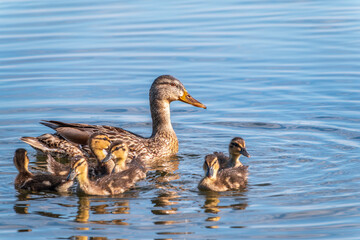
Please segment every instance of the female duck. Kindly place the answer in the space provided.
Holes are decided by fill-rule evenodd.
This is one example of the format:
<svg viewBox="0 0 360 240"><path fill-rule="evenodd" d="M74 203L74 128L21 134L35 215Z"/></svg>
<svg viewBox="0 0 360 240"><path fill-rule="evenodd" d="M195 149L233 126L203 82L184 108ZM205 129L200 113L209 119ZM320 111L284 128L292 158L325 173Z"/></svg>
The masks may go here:
<svg viewBox="0 0 360 240"><path fill-rule="evenodd" d="M146 177L146 169L142 167L130 167L127 169L117 173L113 173L110 175L106 175L95 180L90 180L88 177L88 163L84 157L81 156L74 159L72 163L72 167L68 179L72 180L76 177L79 183L78 187L78 191L90 195L114 195L122 193L128 190L135 185L136 182ZM127 153L127 148L112 149L118 153L115 154L123 154L123 155ZM120 158L125 159L125 157L123 156Z"/></svg>
<svg viewBox="0 0 360 240"><path fill-rule="evenodd" d="M220 192L222 191L233 190L246 187L248 171L247 173L247 166L242 166L227 168L219 170L220 166L217 156L213 154L205 156L204 171L205 169L205 176L198 185L198 189L205 191L215 191Z"/></svg>
<svg viewBox="0 0 360 240"><path fill-rule="evenodd" d="M170 103L177 100L205 109L206 106L194 99L187 91L181 82L177 79L169 75L163 75L155 79L150 89L149 96L152 121L152 134L149 138L145 138L124 129L110 126L105 126L70 123L65 123L57 121L42 121L41 123L56 130L59 135L72 142L77 144L86 145L92 133L101 131L110 137L111 141L122 140L129 146L129 158L131 159L136 155L144 153L152 156L151 159L170 156L178 153L178 141L172 126L170 116Z"/></svg>
<svg viewBox="0 0 360 240"><path fill-rule="evenodd" d="M88 145L92 154L96 159L96 165L91 164L89 167L89 173L91 178L98 176L109 174L111 173L115 165L114 161L111 161L104 163L102 161L107 155L107 150L110 146L111 142L108 136L100 132L92 134L92 135L89 139ZM47 170L51 173L55 175L68 175L70 171L70 166L65 165L58 162L50 156L47 160ZM77 156L84 156L82 153Z"/></svg>
<svg viewBox="0 0 360 240"><path fill-rule="evenodd" d="M27 150L20 148L15 151L14 160L14 164L19 172L15 180L15 189L22 189L30 191L51 191L66 192L73 184L73 180L67 180L66 177L57 176L49 174L45 174L41 173L35 174L31 173L28 169L29 159L27 155Z"/></svg>
<svg viewBox="0 0 360 240"><path fill-rule="evenodd" d="M214 155L216 155L219 161L220 165L220 169L227 168L238 167L243 165L240 161L240 156L243 155L249 158L250 156L246 149L245 140L240 137L236 137L231 140L231 141L229 145L229 157L228 157L221 152L214 152Z"/></svg>

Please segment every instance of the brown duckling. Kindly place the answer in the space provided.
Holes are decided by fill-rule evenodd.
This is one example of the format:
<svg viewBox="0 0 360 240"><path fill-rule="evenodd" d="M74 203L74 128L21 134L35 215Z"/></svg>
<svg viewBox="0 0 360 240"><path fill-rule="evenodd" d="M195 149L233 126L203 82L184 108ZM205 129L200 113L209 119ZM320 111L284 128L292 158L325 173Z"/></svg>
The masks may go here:
<svg viewBox="0 0 360 240"><path fill-rule="evenodd" d="M90 148L91 152L95 157L97 162L95 165L89 163L89 176L92 178L96 176L100 176L106 174L110 174L116 164L112 161L107 162L102 164L102 160L107 156L107 150L111 143L111 141L108 136L100 132L92 134L89 140L88 144ZM47 170L55 175L68 175L70 171L70 166L62 164L58 162L50 156L47 160ZM77 156L84 156L82 153Z"/></svg>
<svg viewBox="0 0 360 240"><path fill-rule="evenodd" d="M126 170L130 168L134 169L139 168L145 168L144 161L148 156L145 154L143 154L133 158L130 162L127 163L128 154L129 150L127 144L124 142L119 140L114 142L113 142L109 148L107 157L101 162L105 163L109 162L110 158L111 160L112 158L114 163L115 161L115 165L112 171L112 173L118 173L122 171Z"/></svg>
<svg viewBox="0 0 360 240"><path fill-rule="evenodd" d="M14 158L14 164L19 172L15 180L15 189L21 189L31 191L51 191L66 192L73 184L73 180L67 180L65 176L62 177L49 174L40 173L36 174L31 173L28 169L29 159L27 155L27 150L20 148L15 151Z"/></svg>
<svg viewBox="0 0 360 240"><path fill-rule="evenodd" d="M216 191L218 192L238 189L246 187L248 173L247 168L249 167L241 165L242 166L220 169L220 165L217 156L213 154L205 156L204 171L205 169L205 176L198 185L198 189L205 191Z"/></svg>
<svg viewBox="0 0 360 240"><path fill-rule="evenodd" d="M224 154L225 153L219 152L214 152L218 159L220 164L220 169L227 168L243 166L243 165L240 161L240 156L243 155L249 158L250 156L246 149L245 140L240 137L236 137L231 140L231 141L229 145L229 157Z"/></svg>
<svg viewBox="0 0 360 240"><path fill-rule="evenodd" d="M128 190L134 186L136 182L146 177L146 169L142 167L130 167L120 172L110 174L98 178L94 180L90 180L88 176L88 163L84 157L81 156L74 159L72 166L71 171L68 178L72 180L77 177L78 183L78 191L90 195L114 195L122 193ZM114 149L115 154L127 154L127 148L123 148L119 146L119 149ZM125 157L123 156L120 158L125 159Z"/></svg>
<svg viewBox="0 0 360 240"><path fill-rule="evenodd" d="M152 135L147 138L133 133L120 128L109 126L93 125L74 123L66 123L58 121L41 121L42 124L56 130L57 133L69 141L82 145L88 144L88 140L92 133L97 132L102 132L109 136L111 141L122 140L129 146L129 159L144 153L150 155L149 161L173 155L178 152L178 140L171 123L170 112L170 103L178 100L192 105L196 107L205 108L207 107L199 102L190 95L180 81L172 76L168 75L162 75L155 79L150 89L149 94L150 106L152 121Z"/></svg>

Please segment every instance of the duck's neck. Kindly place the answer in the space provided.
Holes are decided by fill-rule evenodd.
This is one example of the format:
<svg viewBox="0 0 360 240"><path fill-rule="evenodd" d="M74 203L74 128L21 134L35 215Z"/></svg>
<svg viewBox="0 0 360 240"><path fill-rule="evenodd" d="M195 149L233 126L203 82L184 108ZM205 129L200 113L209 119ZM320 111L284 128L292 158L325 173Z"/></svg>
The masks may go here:
<svg viewBox="0 0 360 240"><path fill-rule="evenodd" d="M230 159L231 167L236 167L243 166L243 165L240 161L240 159L239 161L241 155L236 155L230 154Z"/></svg>
<svg viewBox="0 0 360 240"><path fill-rule="evenodd" d="M126 165L125 160L127 159L120 159L119 161L118 159L114 168L114 172L120 172L126 170Z"/></svg>
<svg viewBox="0 0 360 240"><path fill-rule="evenodd" d="M101 161L106 157L107 153L108 152L104 149L94 149L94 154L96 157L98 161L98 164L101 164Z"/></svg>
<svg viewBox="0 0 360 240"><path fill-rule="evenodd" d="M151 100L150 104L152 120L153 128L152 136L150 137L155 137L164 135L165 136L176 136L171 123L170 112L170 103L167 101L154 99L156 100Z"/></svg>
<svg viewBox="0 0 360 240"><path fill-rule="evenodd" d="M77 178L81 189L82 186L87 186L91 183L90 182L88 175L88 168L87 168L77 176Z"/></svg>

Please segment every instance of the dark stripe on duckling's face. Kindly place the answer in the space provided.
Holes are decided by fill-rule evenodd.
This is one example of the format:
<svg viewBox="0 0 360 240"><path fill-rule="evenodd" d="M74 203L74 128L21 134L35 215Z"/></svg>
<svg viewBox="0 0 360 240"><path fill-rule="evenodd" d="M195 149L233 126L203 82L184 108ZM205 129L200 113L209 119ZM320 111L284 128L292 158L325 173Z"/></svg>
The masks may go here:
<svg viewBox="0 0 360 240"><path fill-rule="evenodd" d="M69 180L74 180L76 176L80 174L86 166L85 166L87 163L86 159L84 157L80 157L78 156L74 158L70 172L67 178L67 182Z"/></svg>

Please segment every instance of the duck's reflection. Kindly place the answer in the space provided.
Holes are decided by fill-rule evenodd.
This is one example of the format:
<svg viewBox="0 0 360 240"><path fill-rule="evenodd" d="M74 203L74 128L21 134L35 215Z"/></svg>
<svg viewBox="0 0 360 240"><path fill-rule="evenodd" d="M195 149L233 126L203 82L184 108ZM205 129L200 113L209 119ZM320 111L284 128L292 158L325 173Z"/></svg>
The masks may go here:
<svg viewBox="0 0 360 240"><path fill-rule="evenodd" d="M29 214L28 207L29 209L30 204L26 203L18 203L19 202L28 201L28 200L30 197L28 193L19 193L17 196L17 203L15 203L13 209L14 207L14 211L18 214Z"/></svg>

